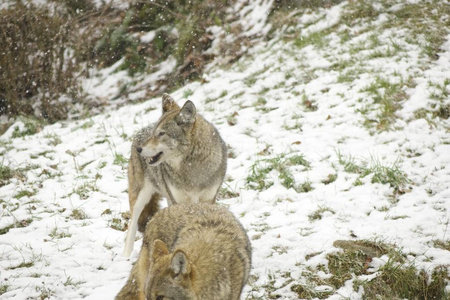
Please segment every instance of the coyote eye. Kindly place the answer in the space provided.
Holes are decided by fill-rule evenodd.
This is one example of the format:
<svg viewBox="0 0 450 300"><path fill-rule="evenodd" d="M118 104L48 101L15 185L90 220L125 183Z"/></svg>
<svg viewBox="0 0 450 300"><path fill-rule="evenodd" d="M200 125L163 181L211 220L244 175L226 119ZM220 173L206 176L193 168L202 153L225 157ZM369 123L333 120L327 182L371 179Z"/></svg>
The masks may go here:
<svg viewBox="0 0 450 300"><path fill-rule="evenodd" d="M161 131L158 135L158 139L159 138L165 135L165 132Z"/></svg>
<svg viewBox="0 0 450 300"><path fill-rule="evenodd" d="M160 295L156 297L156 300L163 300L164 298L165 297Z"/></svg>

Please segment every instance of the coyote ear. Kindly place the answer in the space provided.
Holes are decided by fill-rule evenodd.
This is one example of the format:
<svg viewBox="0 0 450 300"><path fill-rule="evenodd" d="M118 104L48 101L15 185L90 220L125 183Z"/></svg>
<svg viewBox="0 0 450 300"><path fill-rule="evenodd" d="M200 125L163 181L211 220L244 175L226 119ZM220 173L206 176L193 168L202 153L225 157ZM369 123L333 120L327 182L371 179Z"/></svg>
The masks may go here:
<svg viewBox="0 0 450 300"><path fill-rule="evenodd" d="M194 122L196 117L196 108L193 102L189 100L183 105L183 106L180 111L180 112L176 117L175 119L178 125L190 124Z"/></svg>
<svg viewBox="0 0 450 300"><path fill-rule="evenodd" d="M189 274L191 272L190 263L188 258L186 254L181 250L177 250L174 254L172 258L171 264L171 268L174 273L176 276L181 275L179 274L185 275Z"/></svg>
<svg viewBox="0 0 450 300"><path fill-rule="evenodd" d="M158 239L156 240L155 240L153 244L152 255L152 260L154 261L163 256L169 254L168 248L167 247L165 243Z"/></svg>
<svg viewBox="0 0 450 300"><path fill-rule="evenodd" d="M174 99L169 95L170 94L165 93L162 96L162 109L163 113L173 110L180 107L175 103Z"/></svg>

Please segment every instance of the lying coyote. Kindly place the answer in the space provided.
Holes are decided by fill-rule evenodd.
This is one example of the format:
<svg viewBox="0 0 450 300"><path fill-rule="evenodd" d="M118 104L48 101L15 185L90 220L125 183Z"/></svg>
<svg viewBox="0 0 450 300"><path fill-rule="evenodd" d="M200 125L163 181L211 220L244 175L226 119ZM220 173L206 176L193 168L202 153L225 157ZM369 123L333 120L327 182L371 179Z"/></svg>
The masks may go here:
<svg viewBox="0 0 450 300"><path fill-rule="evenodd" d="M148 224L144 235L143 244L137 261L133 267L130 276L125 285L115 298L119 300L132 299L166 300L170 299L179 300L239 300L243 288L247 281L251 266L251 246L247 235L243 228L236 218L225 208L215 204L206 204L180 204L168 207L155 214Z"/></svg>

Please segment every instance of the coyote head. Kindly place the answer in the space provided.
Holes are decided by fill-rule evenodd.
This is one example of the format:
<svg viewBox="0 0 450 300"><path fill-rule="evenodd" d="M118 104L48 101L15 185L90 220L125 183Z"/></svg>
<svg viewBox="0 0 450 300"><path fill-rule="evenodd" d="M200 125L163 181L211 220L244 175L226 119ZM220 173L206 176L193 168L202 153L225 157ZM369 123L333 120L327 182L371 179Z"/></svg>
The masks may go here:
<svg viewBox="0 0 450 300"><path fill-rule="evenodd" d="M136 151L142 156L147 158L150 165L155 166L164 161L171 160L182 159L183 155L187 155L185 152L190 142L191 137L190 133L194 125L196 118L196 109L194 103L188 100L181 109L168 94L164 94L162 98L162 115L156 124L149 138L143 144L136 147Z"/></svg>
<svg viewBox="0 0 450 300"><path fill-rule="evenodd" d="M173 253L169 253L167 246L160 240L156 240L153 244L150 267L147 278L145 290L146 299L153 300L166 300L170 299L189 300L193 300L197 299L192 289L193 266L189 260L188 255L181 250L177 250Z"/></svg>

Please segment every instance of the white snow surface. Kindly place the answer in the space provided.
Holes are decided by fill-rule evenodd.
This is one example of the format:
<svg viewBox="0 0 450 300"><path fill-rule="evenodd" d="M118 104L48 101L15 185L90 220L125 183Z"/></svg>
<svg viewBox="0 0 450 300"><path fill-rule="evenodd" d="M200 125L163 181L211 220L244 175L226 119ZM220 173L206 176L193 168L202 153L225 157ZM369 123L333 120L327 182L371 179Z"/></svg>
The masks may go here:
<svg viewBox="0 0 450 300"><path fill-rule="evenodd" d="M349 82L341 82L331 66L336 62L349 59L347 47L367 41L369 37L364 32L342 46L331 33L326 49L309 46L301 48L279 39L259 43L229 69L215 67L208 71L203 82L193 82L171 94L182 105L188 96L195 104L199 113L216 126L229 147L230 155L224 188L234 194L218 199L218 204L228 207L246 228L253 247L252 280L244 289L242 299L265 297L264 285L275 279L276 293L283 299L298 299L289 286L303 281L302 272L308 268L327 264L326 255L340 250L332 246L335 240L381 240L395 245L405 253L414 255L414 265L429 272L437 265L450 265L450 252L433 246L433 240L450 240L450 120L435 118L432 123L414 117L414 112L421 108L430 108L436 100L432 99L429 80L441 85L450 75L450 41L443 45L439 60L425 62L418 47L408 43L403 32L387 30L378 34L384 46L395 40L404 49L397 56L366 59L363 67L371 70ZM121 213L128 211L126 163L121 158L129 158L132 133L158 119L161 113L161 98L155 98L87 119L61 122L46 126L38 134L12 139L15 128L22 129L25 124L17 122L0 138L1 165L22 170L26 178L16 177L0 189L0 229L20 221L23 225L0 235L0 281L9 287L0 299L36 299L46 291L51 299L113 299L125 282L141 246L140 235L130 259L122 256L125 232L113 229L114 219L122 220ZM405 90L408 96L396 114L397 120L390 131L379 131L363 126L366 118L376 118L378 111L371 96L364 91L380 74L394 82L411 76L416 85ZM283 155L303 155L311 167L288 166L297 185L310 181L313 190L302 192L284 186L275 169L265 179L274 183L262 191L246 183L254 165ZM409 179L403 194L394 196L394 190L389 184L371 183L373 173L361 178L361 185L354 185L359 175L346 171L339 161L340 155L360 165L398 167ZM115 94L110 90L115 83L130 81L126 73L103 70L103 82L86 81L89 93L106 97ZM310 33L335 25L344 3L322 11L323 19L304 33ZM328 299L362 299L363 290L354 291L351 280ZM260 10L259 17L243 10L243 16L256 21L248 30L263 30L267 11ZM387 261L384 257L374 259L371 268L374 272ZM320 219L312 220L308 217L322 208L327 208ZM305 97L318 107L310 111L304 104ZM330 184L323 183L331 173L338 178ZM83 219L73 218L74 211L87 214ZM154 82L158 75L149 75L147 83ZM260 1L263 8L273 1ZM319 290L329 290L330 286L320 286ZM293 283L282 276L288 273ZM171 60L167 68L174 68ZM375 50L368 49L367 56Z"/></svg>

